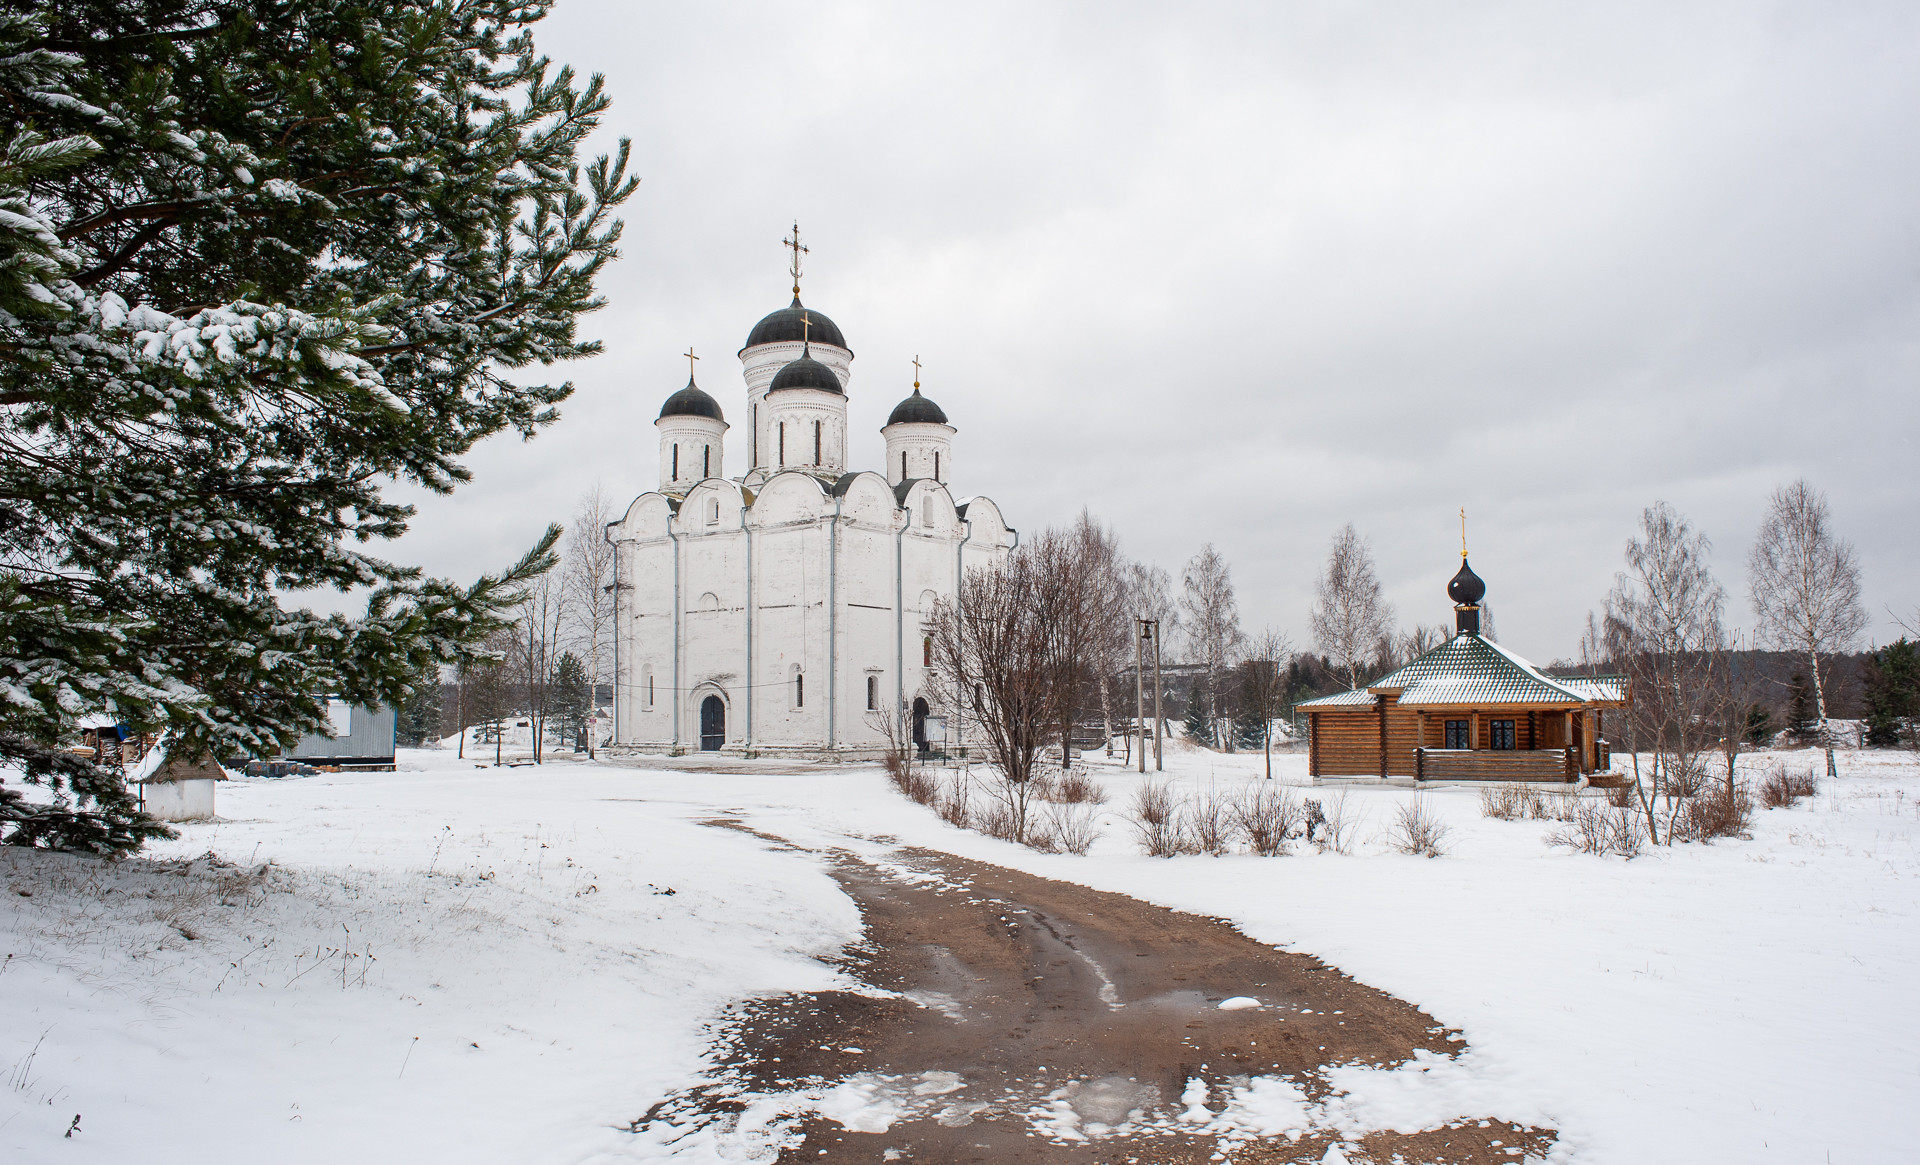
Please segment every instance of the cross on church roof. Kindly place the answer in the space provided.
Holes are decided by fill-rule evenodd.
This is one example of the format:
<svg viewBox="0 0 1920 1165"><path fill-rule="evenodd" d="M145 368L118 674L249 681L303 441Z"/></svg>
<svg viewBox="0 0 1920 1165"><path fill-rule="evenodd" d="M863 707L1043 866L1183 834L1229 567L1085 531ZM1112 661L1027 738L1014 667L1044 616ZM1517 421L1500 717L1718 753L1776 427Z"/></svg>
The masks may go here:
<svg viewBox="0 0 1920 1165"><path fill-rule="evenodd" d="M1463 506L1460 511L1461 532L1462 546L1462 556L1464 561L1468 556L1466 529L1466 514Z"/></svg>
<svg viewBox="0 0 1920 1165"><path fill-rule="evenodd" d="M793 279L793 293L797 300L800 291L799 282L802 272L800 256L810 250L800 242L800 234L796 220L793 226L791 237L782 240L783 244L791 250L790 272Z"/></svg>
<svg viewBox="0 0 1920 1165"><path fill-rule="evenodd" d="M689 360L689 380L690 384L694 382L694 362L700 359L694 353L690 345L688 351L684 354Z"/></svg>
<svg viewBox="0 0 1920 1165"><path fill-rule="evenodd" d="M916 390L920 388L920 383L921 363L917 353L912 362L916 370L914 384Z"/></svg>

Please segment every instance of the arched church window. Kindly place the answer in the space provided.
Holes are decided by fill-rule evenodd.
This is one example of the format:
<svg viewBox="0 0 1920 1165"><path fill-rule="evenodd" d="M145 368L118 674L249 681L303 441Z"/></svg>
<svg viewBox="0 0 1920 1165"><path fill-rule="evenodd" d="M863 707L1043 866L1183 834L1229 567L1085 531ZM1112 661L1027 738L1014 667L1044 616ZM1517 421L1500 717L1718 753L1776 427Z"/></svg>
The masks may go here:
<svg viewBox="0 0 1920 1165"><path fill-rule="evenodd" d="M676 442L672 447L671 454L671 479L676 481L679 479L678 460L678 446Z"/></svg>
<svg viewBox="0 0 1920 1165"><path fill-rule="evenodd" d="M933 503L931 497L923 497L921 504L921 525L926 528L933 528Z"/></svg>
<svg viewBox="0 0 1920 1165"><path fill-rule="evenodd" d="M931 636L923 637L923 666L930 667L933 665L933 640Z"/></svg>
<svg viewBox="0 0 1920 1165"><path fill-rule="evenodd" d="M870 674L867 678L867 710L878 710L879 688L879 678Z"/></svg>
<svg viewBox="0 0 1920 1165"><path fill-rule="evenodd" d="M941 476L940 453L936 450L933 455L934 460L933 464L934 466L933 477L936 482L941 481Z"/></svg>
<svg viewBox="0 0 1920 1165"><path fill-rule="evenodd" d="M902 449L901 456L901 479L904 481L907 477L907 452Z"/></svg>
<svg viewBox="0 0 1920 1165"><path fill-rule="evenodd" d="M711 446L703 446L703 478L712 476L711 471Z"/></svg>
<svg viewBox="0 0 1920 1165"><path fill-rule="evenodd" d="M785 460L785 426L784 422L780 422L778 426L778 465L784 468Z"/></svg>
<svg viewBox="0 0 1920 1165"><path fill-rule="evenodd" d="M977 683L974 686L974 701L976 709L980 709L984 707L984 685Z"/></svg>
<svg viewBox="0 0 1920 1165"><path fill-rule="evenodd" d="M708 500L707 507L707 521L709 525L717 525L720 519L720 502L718 498Z"/></svg>
<svg viewBox="0 0 1920 1165"><path fill-rule="evenodd" d="M814 464L818 466L823 464L822 455L823 446L822 431L822 424L821 420L814 420Z"/></svg>
<svg viewBox="0 0 1920 1165"><path fill-rule="evenodd" d="M651 710L654 706L655 701L654 684L654 675L649 671L645 677L645 708Z"/></svg>
<svg viewBox="0 0 1920 1165"><path fill-rule="evenodd" d="M794 708L804 708L804 673L796 673L794 680Z"/></svg>

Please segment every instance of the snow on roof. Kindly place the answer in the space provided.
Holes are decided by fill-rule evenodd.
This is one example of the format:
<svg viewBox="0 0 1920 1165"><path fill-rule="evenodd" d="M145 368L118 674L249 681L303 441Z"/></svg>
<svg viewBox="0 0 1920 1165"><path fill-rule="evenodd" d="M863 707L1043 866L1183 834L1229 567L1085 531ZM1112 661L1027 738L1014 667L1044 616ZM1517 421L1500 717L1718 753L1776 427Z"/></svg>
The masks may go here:
<svg viewBox="0 0 1920 1165"><path fill-rule="evenodd" d="M1368 705L1376 694L1397 691L1399 705L1576 705L1594 702L1624 702L1624 686L1617 677L1588 677L1578 680L1550 677L1522 657L1477 634L1461 633L1363 690L1343 692L1299 705L1310 708Z"/></svg>

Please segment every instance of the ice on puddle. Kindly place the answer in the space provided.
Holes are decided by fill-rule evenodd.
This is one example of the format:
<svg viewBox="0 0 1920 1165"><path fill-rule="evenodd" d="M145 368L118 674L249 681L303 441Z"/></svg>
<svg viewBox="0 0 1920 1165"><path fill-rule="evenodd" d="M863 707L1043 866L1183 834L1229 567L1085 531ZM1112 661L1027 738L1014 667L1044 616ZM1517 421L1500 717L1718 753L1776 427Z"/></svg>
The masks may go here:
<svg viewBox="0 0 1920 1165"><path fill-rule="evenodd" d="M1246 996L1236 996L1224 1000L1217 1005L1218 1010L1233 1010L1254 1009L1262 1006L1257 998Z"/></svg>
<svg viewBox="0 0 1920 1165"><path fill-rule="evenodd" d="M1123 1124L1136 1113L1149 1107L1158 1099L1159 1089L1130 1078L1113 1075L1069 1085L1066 1098L1070 1107L1084 1120L1111 1127Z"/></svg>
<svg viewBox="0 0 1920 1165"><path fill-rule="evenodd" d="M958 1073L947 1071L928 1071L920 1074L920 1080L911 1088L915 1096L943 1095L966 1087L965 1083Z"/></svg>

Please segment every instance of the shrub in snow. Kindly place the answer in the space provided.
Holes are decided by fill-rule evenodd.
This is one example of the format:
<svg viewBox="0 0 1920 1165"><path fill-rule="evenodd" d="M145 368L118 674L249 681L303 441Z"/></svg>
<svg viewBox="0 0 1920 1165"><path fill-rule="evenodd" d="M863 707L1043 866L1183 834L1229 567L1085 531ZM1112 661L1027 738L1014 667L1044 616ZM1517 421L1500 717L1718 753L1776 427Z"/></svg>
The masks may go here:
<svg viewBox="0 0 1920 1165"><path fill-rule="evenodd" d="M1813 796L1818 789L1814 773L1811 769L1804 773L1789 773L1776 761L1760 782L1759 789L1761 803L1768 808L1790 807L1800 799Z"/></svg>
<svg viewBox="0 0 1920 1165"><path fill-rule="evenodd" d="M1306 816L1303 806L1290 788L1263 781L1248 786L1233 803L1234 818L1240 834L1253 854L1260 856L1277 856L1287 852L1289 841L1302 832Z"/></svg>
<svg viewBox="0 0 1920 1165"><path fill-rule="evenodd" d="M1412 798L1397 805L1388 827L1387 838L1389 846L1395 851L1403 854L1433 858L1443 856L1446 851L1450 828L1440 820L1425 796L1417 794Z"/></svg>
<svg viewBox="0 0 1920 1165"><path fill-rule="evenodd" d="M1551 831L1544 840L1551 846L1569 848L1578 852L1599 855L1615 855L1630 859L1639 853L1645 841L1645 826L1642 817L1631 807L1603 806L1593 799L1580 799L1574 809L1571 821L1561 828Z"/></svg>
<svg viewBox="0 0 1920 1165"><path fill-rule="evenodd" d="M1132 818L1137 837L1144 852L1150 856L1169 857L1194 851L1185 826L1181 804L1170 783L1163 781L1147 781L1136 790Z"/></svg>
<svg viewBox="0 0 1920 1165"><path fill-rule="evenodd" d="M1197 794L1186 807L1186 819L1193 847L1199 852L1215 856L1222 856L1232 851L1236 836L1232 799L1215 789L1210 789Z"/></svg>

